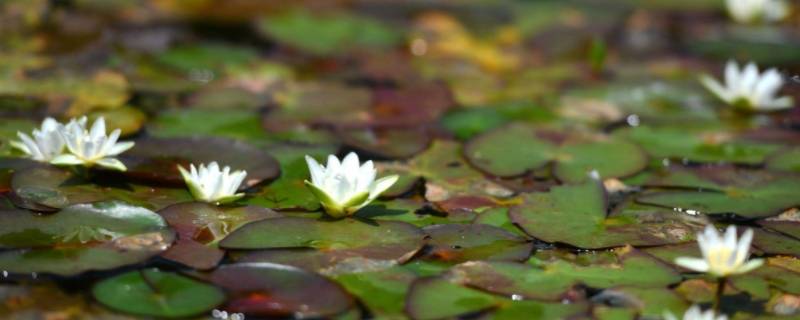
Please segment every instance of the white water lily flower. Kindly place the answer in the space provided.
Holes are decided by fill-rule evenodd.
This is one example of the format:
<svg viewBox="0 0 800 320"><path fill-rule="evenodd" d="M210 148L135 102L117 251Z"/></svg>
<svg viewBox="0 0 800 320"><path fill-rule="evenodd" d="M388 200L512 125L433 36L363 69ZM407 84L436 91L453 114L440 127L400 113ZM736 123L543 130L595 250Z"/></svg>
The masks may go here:
<svg viewBox="0 0 800 320"><path fill-rule="evenodd" d="M247 175L246 171L242 170L231 172L230 167L226 166L221 170L217 162L211 162L207 167L204 163L199 165L199 169L193 164L190 165L190 171L187 171L178 164L178 168L193 197L197 200L206 202L219 204L233 202L244 196L244 193L236 193L239 187Z"/></svg>
<svg viewBox="0 0 800 320"><path fill-rule="evenodd" d="M714 310L708 310L703 312L698 305L694 305L687 310L681 319L684 320L727 320L727 316L723 315L715 316ZM678 318L669 312L665 312L664 317L665 320L678 320Z"/></svg>
<svg viewBox="0 0 800 320"><path fill-rule="evenodd" d="M372 161L367 161L361 166L358 156L351 152L340 162L338 158L333 155L329 155L326 167L321 165L311 157L305 156L310 171L311 181L305 180L306 184L321 203L326 212L333 217L341 217L351 215L374 200L382 193L392 186L398 179L398 175L392 175L375 180L376 172Z"/></svg>
<svg viewBox="0 0 800 320"><path fill-rule="evenodd" d="M726 277L732 275L745 273L761 266L763 263L763 259L755 259L748 261L750 244L753 237L753 231L749 229L737 240L737 234L735 225L730 225L723 236L719 234L714 226L708 225L703 233L698 234L697 239L703 258L678 257L675 261L675 263L685 268L700 272L706 272L717 277Z"/></svg>
<svg viewBox="0 0 800 320"><path fill-rule="evenodd" d="M774 22L782 20L789 15L789 6L787 2L783 0L726 0L726 5L728 13L736 22L750 24L760 22Z"/></svg>
<svg viewBox="0 0 800 320"><path fill-rule="evenodd" d="M52 118L49 117L43 120L40 129L33 129L31 136L21 132L16 132L21 141L11 141L10 144L13 148L17 149L26 154L27 157L36 161L49 162L54 158L63 153L65 144L60 132L63 128L63 125Z"/></svg>
<svg viewBox="0 0 800 320"><path fill-rule="evenodd" d="M700 80L703 85L720 99L732 106L745 109L767 111L790 108L794 105L792 98L787 96L777 98L776 94L784 83L782 76L776 69L772 68L760 74L758 68L752 61L741 70L735 61L728 61L725 70L725 81L724 85L708 75L703 75Z"/></svg>
<svg viewBox="0 0 800 320"><path fill-rule="evenodd" d="M117 129L107 136L104 117L100 117L95 120L90 130L86 129L87 120L85 116L79 119L72 119L60 132L66 144L67 149L69 153L60 155L51 160L51 163L57 165L82 165L88 167L96 165L103 167L123 171L127 170L125 166L121 161L113 157L135 146L133 142L117 142L122 130Z"/></svg>

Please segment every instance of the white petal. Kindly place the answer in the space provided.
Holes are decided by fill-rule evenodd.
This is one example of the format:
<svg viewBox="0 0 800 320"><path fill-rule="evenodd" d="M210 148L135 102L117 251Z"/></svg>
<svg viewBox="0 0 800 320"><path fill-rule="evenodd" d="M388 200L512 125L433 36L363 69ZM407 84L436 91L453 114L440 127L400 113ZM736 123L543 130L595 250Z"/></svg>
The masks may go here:
<svg viewBox="0 0 800 320"><path fill-rule="evenodd" d="M358 170L358 176L357 180L358 180L357 188L356 188L359 192L363 191L368 190L374 181L377 173L375 169L372 161L371 160L364 163Z"/></svg>
<svg viewBox="0 0 800 320"><path fill-rule="evenodd" d="M709 270L709 266L707 262L703 259L694 258L686 257L680 257L675 259L675 264L688 269L699 272L706 272Z"/></svg>
<svg viewBox="0 0 800 320"><path fill-rule="evenodd" d="M729 90L737 88L738 83L740 74L739 73L739 66L735 61L729 60L726 65L725 70L725 82L726 86Z"/></svg>
<svg viewBox="0 0 800 320"><path fill-rule="evenodd" d="M310 156L306 155L305 157L311 178L312 183L319 186L322 185L322 180L325 174L324 170L318 162Z"/></svg>
<svg viewBox="0 0 800 320"><path fill-rule="evenodd" d="M340 171L340 168L341 164L338 158L334 155L329 155L328 158L326 166L326 174L327 178L329 178L333 176Z"/></svg>
<svg viewBox="0 0 800 320"><path fill-rule="evenodd" d="M702 85L714 94L719 99L729 103L732 102L733 98L729 91L724 87L715 79L707 75L703 75L700 79Z"/></svg>
<svg viewBox="0 0 800 320"><path fill-rule="evenodd" d="M353 175L353 176L357 175L359 168L360 163L357 154L353 152L348 153L342 161L341 167L342 165L342 170L347 176Z"/></svg>
<svg viewBox="0 0 800 320"><path fill-rule="evenodd" d="M127 169L125 165L122 162L115 158L104 158L97 160L95 163L100 166L105 167L110 169L114 169L120 171L126 171Z"/></svg>
<svg viewBox="0 0 800 320"><path fill-rule="evenodd" d="M736 259L737 263L741 263L745 261L749 255L749 251L751 242L753 238L753 233L752 229L747 229L740 238L736 247Z"/></svg>
<svg viewBox="0 0 800 320"><path fill-rule="evenodd" d="M384 177L374 182L370 189L370 199L374 199L387 190L400 178L396 175L392 175L390 176Z"/></svg>
<svg viewBox="0 0 800 320"><path fill-rule="evenodd" d="M740 77L738 84L737 93L743 94L752 93L759 78L759 74L757 66L751 62L744 69Z"/></svg>
<svg viewBox="0 0 800 320"><path fill-rule="evenodd" d="M130 149L135 146L135 142L129 141L125 141L127 142L122 142L116 143L111 146L106 154L106 155L113 156L118 155Z"/></svg>
<svg viewBox="0 0 800 320"><path fill-rule="evenodd" d="M106 129L104 117L98 117L94 122L91 128L90 134L89 134L92 140L97 140L106 135Z"/></svg>
<svg viewBox="0 0 800 320"><path fill-rule="evenodd" d="M764 261L763 259L751 259L736 270L736 273L739 274L745 273L755 269L763 265Z"/></svg>
<svg viewBox="0 0 800 320"><path fill-rule="evenodd" d="M63 154L56 157L49 162L55 165L79 165L84 164L84 161L74 155L70 154Z"/></svg>

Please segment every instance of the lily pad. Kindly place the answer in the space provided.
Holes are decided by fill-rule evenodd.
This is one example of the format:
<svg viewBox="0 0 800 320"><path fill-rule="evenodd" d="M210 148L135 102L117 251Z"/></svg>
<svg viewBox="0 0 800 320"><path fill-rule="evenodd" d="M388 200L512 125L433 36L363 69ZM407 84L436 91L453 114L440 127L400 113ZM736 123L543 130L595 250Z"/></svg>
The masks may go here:
<svg viewBox="0 0 800 320"><path fill-rule="evenodd" d="M706 162L715 163L759 164L765 161L766 157L782 147L780 145L755 142L732 138L727 134L716 132L696 132L682 128L656 128L645 126L640 126L616 131L615 135L623 136L637 143L646 150L649 155L657 159L672 159L680 161Z"/></svg>
<svg viewBox="0 0 800 320"><path fill-rule="evenodd" d="M72 205L55 214L47 215L37 215L24 211L0 211L0 247L9 248L36 247L69 244L82 244L92 242L107 242L120 238L138 234L163 231L167 228L165 221L157 214L149 210L119 202L95 202L97 203Z"/></svg>
<svg viewBox="0 0 800 320"><path fill-rule="evenodd" d="M211 275L211 281L228 292L229 297L223 309L229 312L241 312L248 316L275 317L320 318L333 316L349 310L354 304L352 297L345 292L338 284L319 275L297 268L284 265L268 263L228 264L215 270Z"/></svg>
<svg viewBox="0 0 800 320"><path fill-rule="evenodd" d="M800 178L788 174L778 174L726 167L713 167L690 171L677 169L672 171L667 176L657 178L650 183L655 185L691 188L702 188L698 191L656 191L644 194L636 198L638 202L670 208L679 208L684 211L688 210L708 214L735 214L742 217L749 218L769 217L780 213L787 209L800 204Z"/></svg>
<svg viewBox="0 0 800 320"><path fill-rule="evenodd" d="M439 202L463 196L471 196L483 198L490 201L496 197L510 197L513 193L509 190L484 178L481 173L471 168L464 159L459 156L461 152L461 146L453 141L435 140L428 149L410 160L407 165L384 165L387 170L424 178L426 182L426 199L433 202Z"/></svg>
<svg viewBox="0 0 800 320"><path fill-rule="evenodd" d="M685 242L691 239L698 227L685 221L671 212L655 210L649 214L645 212L634 215L607 217L608 205L604 188L597 182L589 182L579 185L567 185L552 188L549 193L534 193L526 196L522 204L512 208L509 214L512 221L530 235L543 241L565 243L576 247L592 249L629 245L646 246ZM655 215L659 218L648 217Z"/></svg>
<svg viewBox="0 0 800 320"><path fill-rule="evenodd" d="M118 238L109 242L73 247L66 247L19 249L0 252L0 269L16 274L47 273L65 276L74 276L87 271L100 270L108 270L145 261L159 254L168 248L175 238L174 232L166 231L159 231Z"/></svg>
<svg viewBox="0 0 800 320"><path fill-rule="evenodd" d="M246 170L248 174L240 189L251 187L264 181L273 179L280 175L279 163L269 154L243 142L221 138L209 138L194 137L190 138L153 138L136 141L135 147L122 155L122 159L128 167L127 175L134 178L165 183L173 185L184 185L183 179L177 168L177 164L186 167L191 163L198 164L216 161L221 165L229 166L234 170Z"/></svg>
<svg viewBox="0 0 800 320"><path fill-rule="evenodd" d="M524 174L554 161L556 164L554 173L560 180L568 182L581 182L589 178L591 173L595 173L604 179L631 175L643 169L647 163L646 157L636 145L617 139L599 138L586 141L578 140L561 144L550 141L542 137L544 133L536 131L532 126L516 123L489 132L473 139L465 146L465 155L470 162L481 170L499 177L512 177Z"/></svg>
<svg viewBox="0 0 800 320"><path fill-rule="evenodd" d="M421 230L408 223L396 221L370 221L364 222L353 219L326 221L304 218L287 217L262 220L248 224L232 233L220 242L220 246L227 249L284 249L288 248L309 249L316 249L316 251L306 252L293 250L279 251L272 250L256 253L245 258L246 261L272 261L276 259L291 261L303 266L312 266L311 269L326 268L334 268L341 265L354 264L358 266L364 264L390 265L407 261L422 247L424 235Z"/></svg>
<svg viewBox="0 0 800 320"><path fill-rule="evenodd" d="M120 184L113 181L101 181L94 183L69 170L48 166L35 166L14 173L11 182L14 197L12 198L17 206L37 211L51 212L75 204L107 200L119 200L156 210L166 206L191 199L189 192L183 189L177 189L145 186L134 184Z"/></svg>
<svg viewBox="0 0 800 320"><path fill-rule="evenodd" d="M556 301L568 298L570 289L579 284L584 284L594 288L606 288L623 285L656 288L678 282L680 278L677 272L653 258L638 252L622 252L617 262L609 264L597 264L582 266L561 260L544 264L538 267L519 263L495 261L470 261L455 266L445 273L444 277L451 282L509 297L516 295L520 299L530 299Z"/></svg>
<svg viewBox="0 0 800 320"><path fill-rule="evenodd" d="M178 318L196 315L207 312L225 300L224 292L216 287L177 274L161 271L157 269L143 269L145 270L132 271L104 280L94 285L92 289L93 296L100 302L109 307L124 312L138 315L171 318Z"/></svg>
<svg viewBox="0 0 800 320"><path fill-rule="evenodd" d="M374 317L387 319L391 318L396 319L404 318L405 297L411 284L416 278L414 273L398 267L388 269L379 271L352 273L343 274L335 276L335 280L349 292L358 298L367 308Z"/></svg>
<svg viewBox="0 0 800 320"><path fill-rule="evenodd" d="M400 36L396 31L379 21L368 17L340 12L328 12L322 15L314 14L305 10L293 10L263 18L258 24L258 29L266 35L290 46L313 54L322 55L342 53L355 47L367 47L384 48L395 44L400 40Z"/></svg>
<svg viewBox="0 0 800 320"><path fill-rule="evenodd" d="M346 145L355 149L361 153L391 159L403 159L411 157L426 149L430 143L431 138L426 130L414 130L402 129L398 130L382 129L366 129L362 130L355 130L339 131L338 136Z"/></svg>
<svg viewBox="0 0 800 320"><path fill-rule="evenodd" d="M800 173L800 148L794 148L777 152L768 158L766 163L766 167L773 170L796 172Z"/></svg>
<svg viewBox="0 0 800 320"><path fill-rule="evenodd" d="M523 261L527 259L533 249L533 243L524 238L497 227L481 224L443 224L428 226L423 229L430 238L426 243L429 247L425 253L424 258L456 263L473 260L496 260Z"/></svg>
<svg viewBox="0 0 800 320"><path fill-rule="evenodd" d="M141 262L166 250L175 239L175 234L167 228L165 221L155 213L147 209L118 202L98 202L90 204L79 204L68 207L55 214L44 216L36 216L31 213L22 211L5 211L0 214L0 220L6 221L0 233L0 244L6 248L20 248L0 253L0 269L13 273L27 273L34 272L73 275L92 270L104 270Z"/></svg>
<svg viewBox="0 0 800 320"><path fill-rule="evenodd" d="M175 244L170 249L163 253L162 257L197 269L204 270L214 268L224 256L224 252L216 247L218 242L229 234L245 224L253 221L281 216L279 214L269 209L253 206L227 208L219 207L205 203L193 202L177 204L167 207L158 212L177 233L179 237Z"/></svg>
<svg viewBox="0 0 800 320"><path fill-rule="evenodd" d="M486 293L482 291L450 282L440 277L432 278L420 278L413 283L406 299L406 313L413 319L440 319L453 318L487 312L481 319L562 319L585 312L588 306L581 303L568 304L533 301L519 301L505 298Z"/></svg>

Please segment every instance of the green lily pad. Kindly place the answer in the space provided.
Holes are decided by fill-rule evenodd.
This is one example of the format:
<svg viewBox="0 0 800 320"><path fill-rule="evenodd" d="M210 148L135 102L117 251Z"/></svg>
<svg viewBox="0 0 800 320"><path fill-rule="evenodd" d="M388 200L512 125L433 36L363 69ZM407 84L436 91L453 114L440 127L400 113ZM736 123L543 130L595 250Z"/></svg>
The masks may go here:
<svg viewBox="0 0 800 320"><path fill-rule="evenodd" d="M758 228L754 230L754 236L752 245L760 251L768 254L789 255L800 256L800 239L789 237L780 233Z"/></svg>
<svg viewBox="0 0 800 320"><path fill-rule="evenodd" d="M533 243L524 238L497 227L480 224L443 224L428 226L423 229L429 237L427 243L429 247L422 258L431 259L454 263L473 260L498 260L523 261L527 259L533 249Z"/></svg>
<svg viewBox="0 0 800 320"><path fill-rule="evenodd" d="M190 193L183 189L177 189L146 186L135 184L123 184L112 181L101 181L93 183L71 171L60 168L48 166L34 166L14 173L11 182L14 197L11 198L17 206L37 211L51 212L75 204L108 200L120 200L151 209L157 210L163 207L192 199ZM98 178L102 177L98 173Z"/></svg>
<svg viewBox="0 0 800 320"><path fill-rule="evenodd" d="M382 266L405 262L422 248L424 235L421 230L408 223L396 221L370 221L364 222L353 219L326 221L304 218L287 217L262 220L248 224L232 233L220 242L220 247L228 249L274 249L255 253L242 260L253 262L280 260L286 262L292 261L296 264L315 270L322 269L348 268L348 264L354 264L356 268L360 266L368 267L374 264ZM281 250L273 250L286 248L317 249L313 251Z"/></svg>
<svg viewBox="0 0 800 320"><path fill-rule="evenodd" d="M512 124L486 133L471 140L466 146L464 152L471 163L482 170L501 177L509 177L521 175L530 170L538 168L543 166L552 160L556 147L540 138L532 128L523 124ZM513 152L508 148L513 146Z"/></svg>
<svg viewBox="0 0 800 320"><path fill-rule="evenodd" d="M780 145L725 138L715 138L715 132L697 132L683 128L656 128L644 126L640 126L616 131L615 135L625 137L639 144L651 156L657 159L673 159L681 161L706 162L718 163L759 164L765 161L766 157L779 149Z"/></svg>
<svg viewBox="0 0 800 320"><path fill-rule="evenodd" d="M258 30L271 38L295 48L317 55L326 55L343 53L356 47L367 47L384 48L395 44L400 40L400 36L396 31L377 20L364 16L339 12L327 12L323 14L314 14L305 10L296 9L264 18L257 24Z"/></svg>
<svg viewBox="0 0 800 320"><path fill-rule="evenodd" d="M675 170L665 177L659 177L651 183L663 186L669 186L703 188L698 191L657 191L640 195L635 199L641 203L671 208L679 208L683 211L690 210L707 214L735 214L742 217L751 218L767 217L779 214L786 209L800 204L800 178L790 175L781 175L764 172L758 172L727 167L701 169L693 171Z"/></svg>
<svg viewBox="0 0 800 320"><path fill-rule="evenodd" d="M505 298L486 293L482 291L453 283L441 277L420 278L413 283L406 299L406 313L413 319L445 319L478 314L482 312L488 312L477 319L534 319L538 320L551 319L563 319L586 312L588 308L586 304L580 303L565 304L559 303L551 303L529 300L519 301Z"/></svg>
<svg viewBox="0 0 800 320"><path fill-rule="evenodd" d="M157 317L176 318L198 315L209 311L216 306L224 302L225 294L219 288L177 274L161 271L157 269L143 269L145 270L132 271L104 280L94 285L92 289L92 294L99 302L113 309L132 314Z"/></svg>
<svg viewBox="0 0 800 320"><path fill-rule="evenodd" d="M596 264L582 266L562 260L546 263L538 267L519 263L495 261L470 261L455 266L443 275L451 282L509 297L514 295L524 299L559 301L568 297L571 289L576 285L581 283L594 288L606 288L625 285L655 288L678 282L680 278L677 272L653 258L638 252L623 252L615 263L607 264Z"/></svg>
<svg viewBox="0 0 800 320"><path fill-rule="evenodd" d="M534 193L526 196L522 204L512 208L509 214L512 221L530 235L543 241L564 243L581 248L603 248L627 245L642 246L659 245L689 241L698 227L682 219L670 211L656 210L628 215L607 217L608 205L604 188L598 182L588 182L580 185L567 185L552 188L549 193Z"/></svg>
<svg viewBox="0 0 800 320"><path fill-rule="evenodd" d="M224 256L224 252L216 247L218 242L232 232L242 226L253 221L269 218L279 217L279 214L269 209L255 206L235 207L231 208L219 207L207 203L192 202L173 205L165 208L158 212L177 233L179 237L175 244L160 256L178 262L196 269L205 270L215 267Z"/></svg>
<svg viewBox="0 0 800 320"><path fill-rule="evenodd" d="M149 210L119 202L96 202L98 203L72 205L57 213L45 216L36 216L28 212L20 211L7 211L0 213L0 219L6 221L0 231L0 245L6 248L20 248L0 253L0 269L13 273L27 273L34 272L64 275L73 275L92 270L104 270L141 262L166 250L175 239L175 235L160 216Z"/></svg>
<svg viewBox="0 0 800 320"><path fill-rule="evenodd" d="M232 170L247 170L247 177L243 182L240 189L251 187L264 181L276 178L280 173L279 163L269 154L244 142L220 138L210 138L193 137L191 138L153 138L136 141L136 146L121 156L128 168L125 174L133 178L184 186L184 181L176 166L181 165L187 168L191 162L196 165L209 163L215 161L224 166L230 166Z"/></svg>
<svg viewBox="0 0 800 320"><path fill-rule="evenodd" d="M55 214L47 215L37 215L24 211L0 211L0 247L9 248L35 247L70 244L82 244L92 242L107 242L120 238L138 234L162 231L167 228L165 221L157 214L144 208L133 206L120 202L98 202L89 204L78 204L67 207Z"/></svg>
<svg viewBox="0 0 800 320"><path fill-rule="evenodd" d="M202 109L182 109L178 110L169 110L161 113L148 124L148 131L152 136L162 138L174 138L192 136L212 136L255 141L265 139L267 135L261 126L260 116L257 112L248 110L227 110L223 111Z"/></svg>
<svg viewBox="0 0 800 320"><path fill-rule="evenodd" d="M491 309L497 307L502 300L498 297L473 289L467 288L440 278L420 278L413 283L406 298L406 313L414 320L454 318L463 315Z"/></svg>
<svg viewBox="0 0 800 320"><path fill-rule="evenodd" d="M800 148L794 148L781 151L774 154L768 158L766 163L766 167L773 170L796 172L800 173Z"/></svg>
<svg viewBox="0 0 800 320"><path fill-rule="evenodd" d="M537 132L532 126L517 123L494 130L473 139L465 146L465 155L472 164L484 171L499 177L514 177L544 166L552 161L556 161L555 174L560 180L568 182L581 182L589 178L591 173L596 172L601 178L611 178L631 175L643 169L647 163L646 157L637 146L624 141L604 138L595 140L568 142L564 144L557 144L541 137L542 133ZM514 150L508 149L512 145Z"/></svg>
<svg viewBox="0 0 800 320"><path fill-rule="evenodd" d="M398 267L394 267L386 270L369 272L349 273L335 276L335 280L349 292L358 298L367 308L373 317L385 319L401 319L405 318L403 313L405 305L405 298L411 284L416 278L414 273Z"/></svg>
<svg viewBox="0 0 800 320"><path fill-rule="evenodd" d="M267 317L324 318L342 313L350 309L354 303L353 298L344 291L338 284L319 275L296 268L284 265L270 263L228 264L215 270L211 275L211 281L228 292L229 297L225 305L222 309L234 313L241 312L248 316Z"/></svg>
<svg viewBox="0 0 800 320"><path fill-rule="evenodd" d="M74 276L87 271L100 270L108 270L124 266L143 262L159 254L168 248L175 238L174 232L163 230L155 232L145 233L118 238L109 242L72 247L65 247L18 249L0 252L0 269L15 274L46 273L64 276Z"/></svg>
<svg viewBox="0 0 800 320"><path fill-rule="evenodd" d="M471 196L483 198L490 200L495 197L508 197L512 195L511 191L497 184L485 179L481 173L471 168L467 162L460 156L461 146L453 141L435 140L426 151L409 160L408 164L388 164L384 167L389 171L398 172L418 177L424 178L426 182L426 199L433 202L439 202L454 198L465 196Z"/></svg>

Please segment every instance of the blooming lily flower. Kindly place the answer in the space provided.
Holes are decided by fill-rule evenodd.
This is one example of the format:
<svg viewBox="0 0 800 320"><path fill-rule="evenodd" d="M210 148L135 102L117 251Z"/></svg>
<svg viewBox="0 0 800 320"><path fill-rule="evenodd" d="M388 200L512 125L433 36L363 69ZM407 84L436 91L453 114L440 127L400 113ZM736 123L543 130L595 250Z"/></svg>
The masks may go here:
<svg viewBox="0 0 800 320"><path fill-rule="evenodd" d="M244 193L235 193L247 175L246 171L240 170L232 172L229 166L225 166L221 171L217 162L211 162L207 167L204 163L199 165L199 170L191 163L189 172L179 165L178 168L193 197L197 200L206 202L219 204L233 202L244 196Z"/></svg>
<svg viewBox="0 0 800 320"><path fill-rule="evenodd" d="M782 76L773 68L760 74L757 66L752 62L740 70L739 65L733 61L728 61L725 70L725 81L724 85L708 75L703 75L700 80L703 85L720 99L732 106L744 109L764 111L769 111L790 108L794 105L791 97L786 96L778 98L774 96L784 83Z"/></svg>
<svg viewBox="0 0 800 320"><path fill-rule="evenodd" d="M717 277L726 277L732 275L745 273L759 267L763 264L763 260L759 259L755 259L748 261L750 244L753 236L753 231L749 229L737 240L737 234L735 225L730 225L727 229L723 238L712 225L708 225L703 233L698 234L698 243L702 252L703 258L678 257L675 261L675 263L685 268L700 272L706 272Z"/></svg>
<svg viewBox="0 0 800 320"><path fill-rule="evenodd" d="M789 8L788 3L782 0L726 0L726 5L728 13L736 22L748 24L759 22L775 22L784 19L789 13Z"/></svg>
<svg viewBox="0 0 800 320"><path fill-rule="evenodd" d="M398 179L398 175L392 175L375 180L376 172L372 161L367 161L361 166L358 156L351 152L340 162L338 158L333 155L329 155L326 167L321 165L311 157L305 156L310 171L311 181L306 180L305 183L321 203L326 212L333 217L338 218L351 215L374 200L382 193L392 186Z"/></svg>
<svg viewBox="0 0 800 320"><path fill-rule="evenodd" d="M57 156L63 154L65 143L60 133L64 125L49 117L43 120L40 129L34 129L31 136L21 132L16 132L21 141L11 141L10 145L14 148L19 150L26 154L28 158L42 162L49 162Z"/></svg>
<svg viewBox="0 0 800 320"><path fill-rule="evenodd" d="M95 165L125 172L126 168L123 163L114 157L134 146L134 142L117 142L117 141L122 130L117 129L107 136L104 117L100 117L95 120L90 130L86 129L87 120L85 116L78 119L73 119L59 131L66 144L69 153L60 155L52 159L51 163L57 165L83 165L87 167L91 167Z"/></svg>
<svg viewBox="0 0 800 320"><path fill-rule="evenodd" d="M703 312L698 305L694 305L686 311L681 320L727 320L727 316L723 315L715 316L714 310L708 310ZM664 315L665 320L678 320L678 318L669 312L665 312Z"/></svg>

